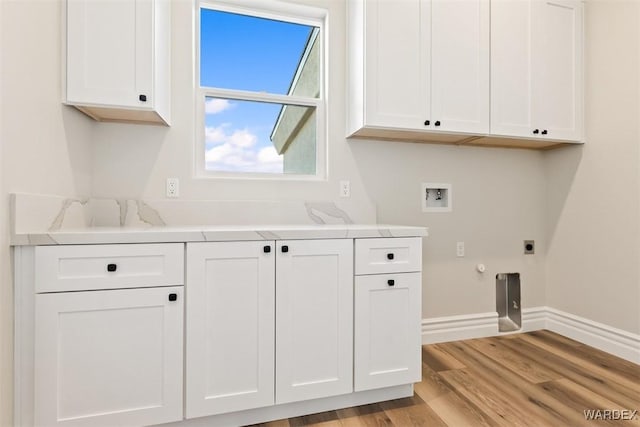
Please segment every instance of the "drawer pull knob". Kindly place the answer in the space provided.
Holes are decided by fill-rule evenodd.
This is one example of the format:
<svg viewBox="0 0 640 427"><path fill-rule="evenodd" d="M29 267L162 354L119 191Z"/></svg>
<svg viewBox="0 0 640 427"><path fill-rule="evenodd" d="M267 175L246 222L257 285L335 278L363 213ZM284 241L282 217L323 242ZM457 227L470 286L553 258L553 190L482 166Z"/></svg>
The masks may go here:
<svg viewBox="0 0 640 427"><path fill-rule="evenodd" d="M263 247L263 252L266 253L270 253L271 251L271 249L270 245L267 245Z"/></svg>
<svg viewBox="0 0 640 427"><path fill-rule="evenodd" d="M287 253L289 250L289 249L287 245L283 245L281 249L283 253Z"/></svg>
<svg viewBox="0 0 640 427"><path fill-rule="evenodd" d="M139 97L139 101L144 102L148 101L147 100L147 96L144 94L140 94Z"/></svg>
<svg viewBox="0 0 640 427"><path fill-rule="evenodd" d="M388 253L387 255L387 259L389 260L393 260L394 258L394 254L392 253Z"/></svg>
<svg viewBox="0 0 640 427"><path fill-rule="evenodd" d="M171 301L176 301L177 299L177 294L175 293L170 293L168 297L168 300Z"/></svg>
<svg viewBox="0 0 640 427"><path fill-rule="evenodd" d="M393 286L395 285L395 281L392 279L391 279L387 281L387 283L389 286Z"/></svg>
<svg viewBox="0 0 640 427"><path fill-rule="evenodd" d="M117 269L117 265L112 263L111 263L107 265L107 271L110 272L115 272Z"/></svg>

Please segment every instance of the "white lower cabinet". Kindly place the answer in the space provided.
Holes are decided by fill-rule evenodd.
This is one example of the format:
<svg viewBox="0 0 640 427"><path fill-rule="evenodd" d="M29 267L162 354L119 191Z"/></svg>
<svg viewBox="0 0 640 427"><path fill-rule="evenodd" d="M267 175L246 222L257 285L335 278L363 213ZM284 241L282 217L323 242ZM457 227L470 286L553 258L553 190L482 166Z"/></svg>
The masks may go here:
<svg viewBox="0 0 640 427"><path fill-rule="evenodd" d="M187 248L187 282L186 383L186 416L190 418L260 407L274 404L275 264L274 242L213 242L209 243L188 243Z"/></svg>
<svg viewBox="0 0 640 427"><path fill-rule="evenodd" d="M18 341L17 371L21 388L17 390L20 426L146 426L210 416L206 425L243 425L271 419L275 411L282 416L300 415L301 408L316 411L409 396L412 383L420 380L421 240L417 238L327 239L256 241L192 242L185 244L148 244L41 246L16 250Z"/></svg>
<svg viewBox="0 0 640 427"><path fill-rule="evenodd" d="M399 274L378 274L356 277L354 296L355 302L354 325L354 390L359 391L417 382L421 381L421 273L401 273Z"/></svg>
<svg viewBox="0 0 640 427"><path fill-rule="evenodd" d="M276 403L284 403L344 394L352 392L353 340L353 240L347 239L330 240L301 240L277 242L276 317Z"/></svg>
<svg viewBox="0 0 640 427"><path fill-rule="evenodd" d="M182 419L183 385L183 286L134 289L37 294L35 298L35 355L34 422L36 426L137 426L164 423Z"/></svg>
<svg viewBox="0 0 640 427"><path fill-rule="evenodd" d="M269 242L247 242L191 243L187 245L187 264L186 418L220 414L283 403L349 393L352 389L353 239L304 240Z"/></svg>

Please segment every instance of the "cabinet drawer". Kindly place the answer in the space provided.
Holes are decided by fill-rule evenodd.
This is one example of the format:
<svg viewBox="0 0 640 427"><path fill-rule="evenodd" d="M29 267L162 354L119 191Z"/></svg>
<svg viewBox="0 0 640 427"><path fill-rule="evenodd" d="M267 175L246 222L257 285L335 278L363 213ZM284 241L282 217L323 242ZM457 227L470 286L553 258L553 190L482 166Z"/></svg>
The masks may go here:
<svg viewBox="0 0 640 427"><path fill-rule="evenodd" d="M421 271L422 260L421 247L421 238L418 237L414 238L388 238L356 239L355 252L355 275L404 272L417 272Z"/></svg>
<svg viewBox="0 0 640 427"><path fill-rule="evenodd" d="M89 290L178 285L184 284L184 244L175 244L87 245L53 246L35 247L35 289L37 293L49 292Z"/></svg>

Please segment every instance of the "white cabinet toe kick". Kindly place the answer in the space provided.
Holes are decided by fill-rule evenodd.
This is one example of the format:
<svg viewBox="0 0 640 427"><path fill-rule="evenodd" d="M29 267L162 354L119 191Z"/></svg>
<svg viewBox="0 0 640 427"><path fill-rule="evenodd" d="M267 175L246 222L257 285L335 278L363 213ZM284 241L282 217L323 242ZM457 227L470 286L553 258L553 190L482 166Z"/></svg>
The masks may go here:
<svg viewBox="0 0 640 427"><path fill-rule="evenodd" d="M15 425L24 426L230 426L251 424L411 396L414 382L420 381L421 255L421 237L357 238L89 245L15 246Z"/></svg>

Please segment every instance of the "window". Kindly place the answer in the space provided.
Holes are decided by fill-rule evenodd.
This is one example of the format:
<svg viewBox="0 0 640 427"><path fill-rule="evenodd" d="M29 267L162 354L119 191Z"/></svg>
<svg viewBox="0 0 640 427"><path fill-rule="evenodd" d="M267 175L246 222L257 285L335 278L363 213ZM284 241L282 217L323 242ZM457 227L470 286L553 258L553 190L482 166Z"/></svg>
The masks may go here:
<svg viewBox="0 0 640 427"><path fill-rule="evenodd" d="M198 143L196 151L196 171L199 176L324 178L326 165L325 118L325 105L323 89L323 34L324 12L312 8L264 0L257 1L243 0L230 3L202 0L200 4L198 34L199 39L198 86ZM257 4L261 9L248 8Z"/></svg>

